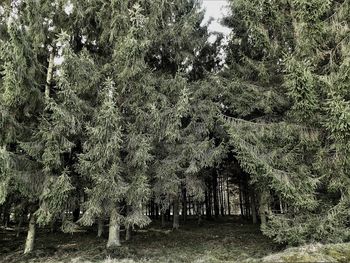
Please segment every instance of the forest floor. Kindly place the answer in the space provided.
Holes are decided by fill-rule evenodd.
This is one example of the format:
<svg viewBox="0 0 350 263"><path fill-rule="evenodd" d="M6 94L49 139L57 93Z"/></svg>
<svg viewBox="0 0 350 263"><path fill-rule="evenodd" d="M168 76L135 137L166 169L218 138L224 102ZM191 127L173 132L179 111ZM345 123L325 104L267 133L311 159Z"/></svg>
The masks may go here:
<svg viewBox="0 0 350 263"><path fill-rule="evenodd" d="M260 258L274 252L278 252L281 248L260 233L258 227L242 221L234 217L227 217L212 221L203 221L202 225L198 226L195 220L189 220L176 231L172 231L170 223L168 228L161 228L158 222L153 223L145 229L134 232L131 241L123 242L121 248L112 254L105 249L106 241L106 236L98 239L94 231L84 231L72 234L56 233L50 233L45 229L38 229L34 253L24 257L22 253L25 236L25 231L16 239L14 230L9 229L0 231L0 262L12 263L23 262L70 262L74 263L89 262L102 262L106 263L125 262L204 262L239 262L251 258Z"/></svg>
<svg viewBox="0 0 350 263"><path fill-rule="evenodd" d="M203 221L202 225L198 226L195 220L189 220L176 231L172 231L170 222L167 228L161 228L159 222L155 222L145 229L134 231L132 241L122 242L122 247L113 253L105 249L107 237L97 238L94 230L83 230L79 233L65 234L60 232L49 233L48 229L38 229L35 250L32 254L24 256L22 253L26 234L24 230L17 239L14 229L0 229L0 263L6 263L84 263L150 263L157 262L161 263L180 262L208 263L229 262L343 262L350 262L350 243L330 245L314 244L297 248L289 248L285 250L261 234L258 227L234 217L227 217L212 221Z"/></svg>

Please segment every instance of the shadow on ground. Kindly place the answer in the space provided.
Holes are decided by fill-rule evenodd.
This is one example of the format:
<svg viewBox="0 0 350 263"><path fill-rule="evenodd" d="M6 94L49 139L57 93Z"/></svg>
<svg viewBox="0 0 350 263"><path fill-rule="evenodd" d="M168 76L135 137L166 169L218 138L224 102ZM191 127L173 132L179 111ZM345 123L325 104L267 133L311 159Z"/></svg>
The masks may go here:
<svg viewBox="0 0 350 263"><path fill-rule="evenodd" d="M116 251L110 252L105 249L106 237L97 238L94 229L84 229L80 232L72 234L56 233L51 233L46 229L39 229L35 246L35 252L27 256L22 255L25 233L16 238L13 230L1 230L0 237L0 262L14 263L21 262L73 262L77 263L84 262L241 262L250 258L261 258L266 255L281 250L278 246L260 233L258 227L245 222L233 217L228 217L213 221L204 221L202 225L198 226L195 220L190 220L178 230L173 231L169 228L161 228L159 223L155 222L145 229L136 230L131 241L123 243L121 248Z"/></svg>

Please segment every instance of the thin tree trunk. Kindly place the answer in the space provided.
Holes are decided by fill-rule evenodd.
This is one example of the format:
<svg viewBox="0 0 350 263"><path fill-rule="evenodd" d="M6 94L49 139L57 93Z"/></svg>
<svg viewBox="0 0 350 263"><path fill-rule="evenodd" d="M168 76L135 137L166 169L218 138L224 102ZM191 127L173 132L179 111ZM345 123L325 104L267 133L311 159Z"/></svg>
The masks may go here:
<svg viewBox="0 0 350 263"><path fill-rule="evenodd" d="M129 224L126 228L126 233L125 240L128 241L131 239L132 231L132 229L130 225Z"/></svg>
<svg viewBox="0 0 350 263"><path fill-rule="evenodd" d="M102 237L102 236L104 229L104 219L103 217L99 217L98 220L98 226L97 224L98 229L97 233L97 237Z"/></svg>
<svg viewBox="0 0 350 263"><path fill-rule="evenodd" d="M207 189L205 196L206 213L206 217L207 219L211 219L212 213L212 207L211 196L212 188L210 180L207 180Z"/></svg>
<svg viewBox="0 0 350 263"><path fill-rule="evenodd" d="M50 232L52 233L56 232L56 219L57 218L53 217L50 223Z"/></svg>
<svg viewBox="0 0 350 263"><path fill-rule="evenodd" d="M230 200L229 187L229 180L228 177L226 181L227 187L227 205L228 211L227 209L228 213L229 217L231 214Z"/></svg>
<svg viewBox="0 0 350 263"><path fill-rule="evenodd" d="M109 232L107 246L108 249L112 249L121 246L120 239L120 227L118 217L118 211L116 207L112 209L110 215L109 228Z"/></svg>
<svg viewBox="0 0 350 263"><path fill-rule="evenodd" d="M16 237L19 237L20 236L21 228L23 221L23 216L22 213L19 217L16 231Z"/></svg>
<svg viewBox="0 0 350 263"><path fill-rule="evenodd" d="M185 187L183 185L182 190L182 218L184 222L186 222L187 216L187 192Z"/></svg>
<svg viewBox="0 0 350 263"><path fill-rule="evenodd" d="M53 73L54 62L55 52L55 48L53 48L50 54L49 61L49 62L46 79L45 92L45 99L48 100L50 96L50 89Z"/></svg>
<svg viewBox="0 0 350 263"><path fill-rule="evenodd" d="M8 226L8 225L10 218L10 211L11 205L10 207L9 202L6 202L3 206L3 224L6 229Z"/></svg>
<svg viewBox="0 0 350 263"><path fill-rule="evenodd" d="M27 237L25 244L24 254L27 254L33 251L34 245L35 236L36 228L35 217L33 213L31 213L30 216L28 232Z"/></svg>
<svg viewBox="0 0 350 263"><path fill-rule="evenodd" d="M223 185L223 179L221 176L219 179L219 192L220 202L221 212L221 216L224 216L225 215L224 200Z"/></svg>
<svg viewBox="0 0 350 263"><path fill-rule="evenodd" d="M219 214L219 210L218 193L218 179L217 170L213 169L212 176L213 174L212 181L212 186L213 190L212 192L213 194L214 210L215 217L218 218Z"/></svg>
<svg viewBox="0 0 350 263"><path fill-rule="evenodd" d="M261 222L261 226L262 226L266 225L267 219L267 215L269 211L269 193L265 191L261 193L260 192L259 209L259 213Z"/></svg>
<svg viewBox="0 0 350 263"><path fill-rule="evenodd" d="M128 241L131 239L132 231L131 225L127 224L126 227L125 232L126 230L125 236L125 240ZM130 205L127 205L126 209L126 213L128 217L129 216L132 210L131 209ZM155 212L158 213L158 212L159 211ZM154 204L155 206L155 201Z"/></svg>
<svg viewBox="0 0 350 263"><path fill-rule="evenodd" d="M244 218L244 214L243 201L243 193L242 188L242 184L240 181L239 188L239 197L240 203L241 217Z"/></svg>
<svg viewBox="0 0 350 263"><path fill-rule="evenodd" d="M169 221L171 221L171 210L170 205L166 211L166 213L167 221L171 222Z"/></svg>
<svg viewBox="0 0 350 263"><path fill-rule="evenodd" d="M161 213L161 227L163 227L164 229L165 225L165 211L162 210Z"/></svg>
<svg viewBox="0 0 350 263"><path fill-rule="evenodd" d="M159 205L155 203L155 217L157 221L159 218Z"/></svg>
<svg viewBox="0 0 350 263"><path fill-rule="evenodd" d="M179 201L177 196L176 196L173 201L173 229L178 229L179 227Z"/></svg>
<svg viewBox="0 0 350 263"><path fill-rule="evenodd" d="M198 218L198 225L201 225L202 223L202 208L200 203L198 201L196 207L197 213L196 211Z"/></svg>
<svg viewBox="0 0 350 263"><path fill-rule="evenodd" d="M251 203L250 201L251 205L252 219L253 224L257 224L257 220L256 205L255 194L253 189L252 188L250 193Z"/></svg>
<svg viewBox="0 0 350 263"><path fill-rule="evenodd" d="M283 214L284 212L283 208L283 204L281 198L279 198L279 199L280 213Z"/></svg>
<svg viewBox="0 0 350 263"><path fill-rule="evenodd" d="M80 207L78 207L74 209L72 215L73 213L73 222L77 222L79 220L80 214Z"/></svg>

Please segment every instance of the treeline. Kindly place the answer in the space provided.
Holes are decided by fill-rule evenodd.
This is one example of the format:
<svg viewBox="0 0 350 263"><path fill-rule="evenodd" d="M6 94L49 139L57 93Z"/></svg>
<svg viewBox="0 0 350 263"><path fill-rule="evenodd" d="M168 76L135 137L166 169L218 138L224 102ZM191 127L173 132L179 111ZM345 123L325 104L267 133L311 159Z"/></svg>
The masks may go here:
<svg viewBox="0 0 350 263"><path fill-rule="evenodd" d="M209 34L198 2L194 0L108 1L54 0L3 1L0 5L0 179L1 222L5 225L12 221L29 226L24 253L33 251L36 228L44 226L58 227L65 232L73 232L80 226L97 225L99 237L108 220L108 249L120 246L120 228L126 228L126 239L130 239L133 227L145 227L153 219L166 220L171 214L175 230L179 225L179 217L193 214L198 217L231 214L230 200L235 196L239 198L241 215L255 223L260 222L263 233L280 243L298 244L315 241L338 242L349 240L350 204L350 54L349 32L350 5L348 0L230 0L230 14L221 22L233 30L226 40L221 34Z"/></svg>

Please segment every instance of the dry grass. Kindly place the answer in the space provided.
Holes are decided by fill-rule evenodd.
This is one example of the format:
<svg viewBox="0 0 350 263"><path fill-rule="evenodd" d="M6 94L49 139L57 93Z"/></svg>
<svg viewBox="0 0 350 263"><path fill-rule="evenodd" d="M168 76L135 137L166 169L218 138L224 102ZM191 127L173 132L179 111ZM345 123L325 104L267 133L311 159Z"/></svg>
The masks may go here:
<svg viewBox="0 0 350 263"><path fill-rule="evenodd" d="M155 222L144 230L137 230L130 242L124 242L121 248L112 252L105 249L106 237L98 239L93 229L83 231L75 234L51 233L44 229L40 229L37 236L35 252L27 256L22 255L25 232L17 239L13 230L9 229L0 231L0 262L13 263L84 263L158 263L171 263L184 262L203 263L236 262L272 263L281 262L333 262L346 263L350 262L350 243L327 245L316 244L295 248L290 248L281 252L281 248L274 244L268 239L260 234L258 227L240 221L231 217L214 221L205 221L202 226L197 226L193 220L184 225L177 231L173 231L169 228L163 229Z"/></svg>
<svg viewBox="0 0 350 263"><path fill-rule="evenodd" d="M249 258L260 258L270 253L279 250L277 246L260 234L258 227L240 221L231 217L215 221L205 221L202 226L198 226L192 220L175 232L169 229L162 229L156 222L143 230L136 231L131 242L123 242L123 246L118 250L111 253L105 249L106 237L100 239L96 238L93 230L74 234L49 233L44 228L38 232L35 252L27 256L22 255L23 242L25 237L25 233L17 239L12 231L2 231L0 238L0 262L15 263L20 262L36 262L40 263L47 262L73 263L92 262L115 263L120 262L124 263L145 262L206 262L240 262Z"/></svg>

